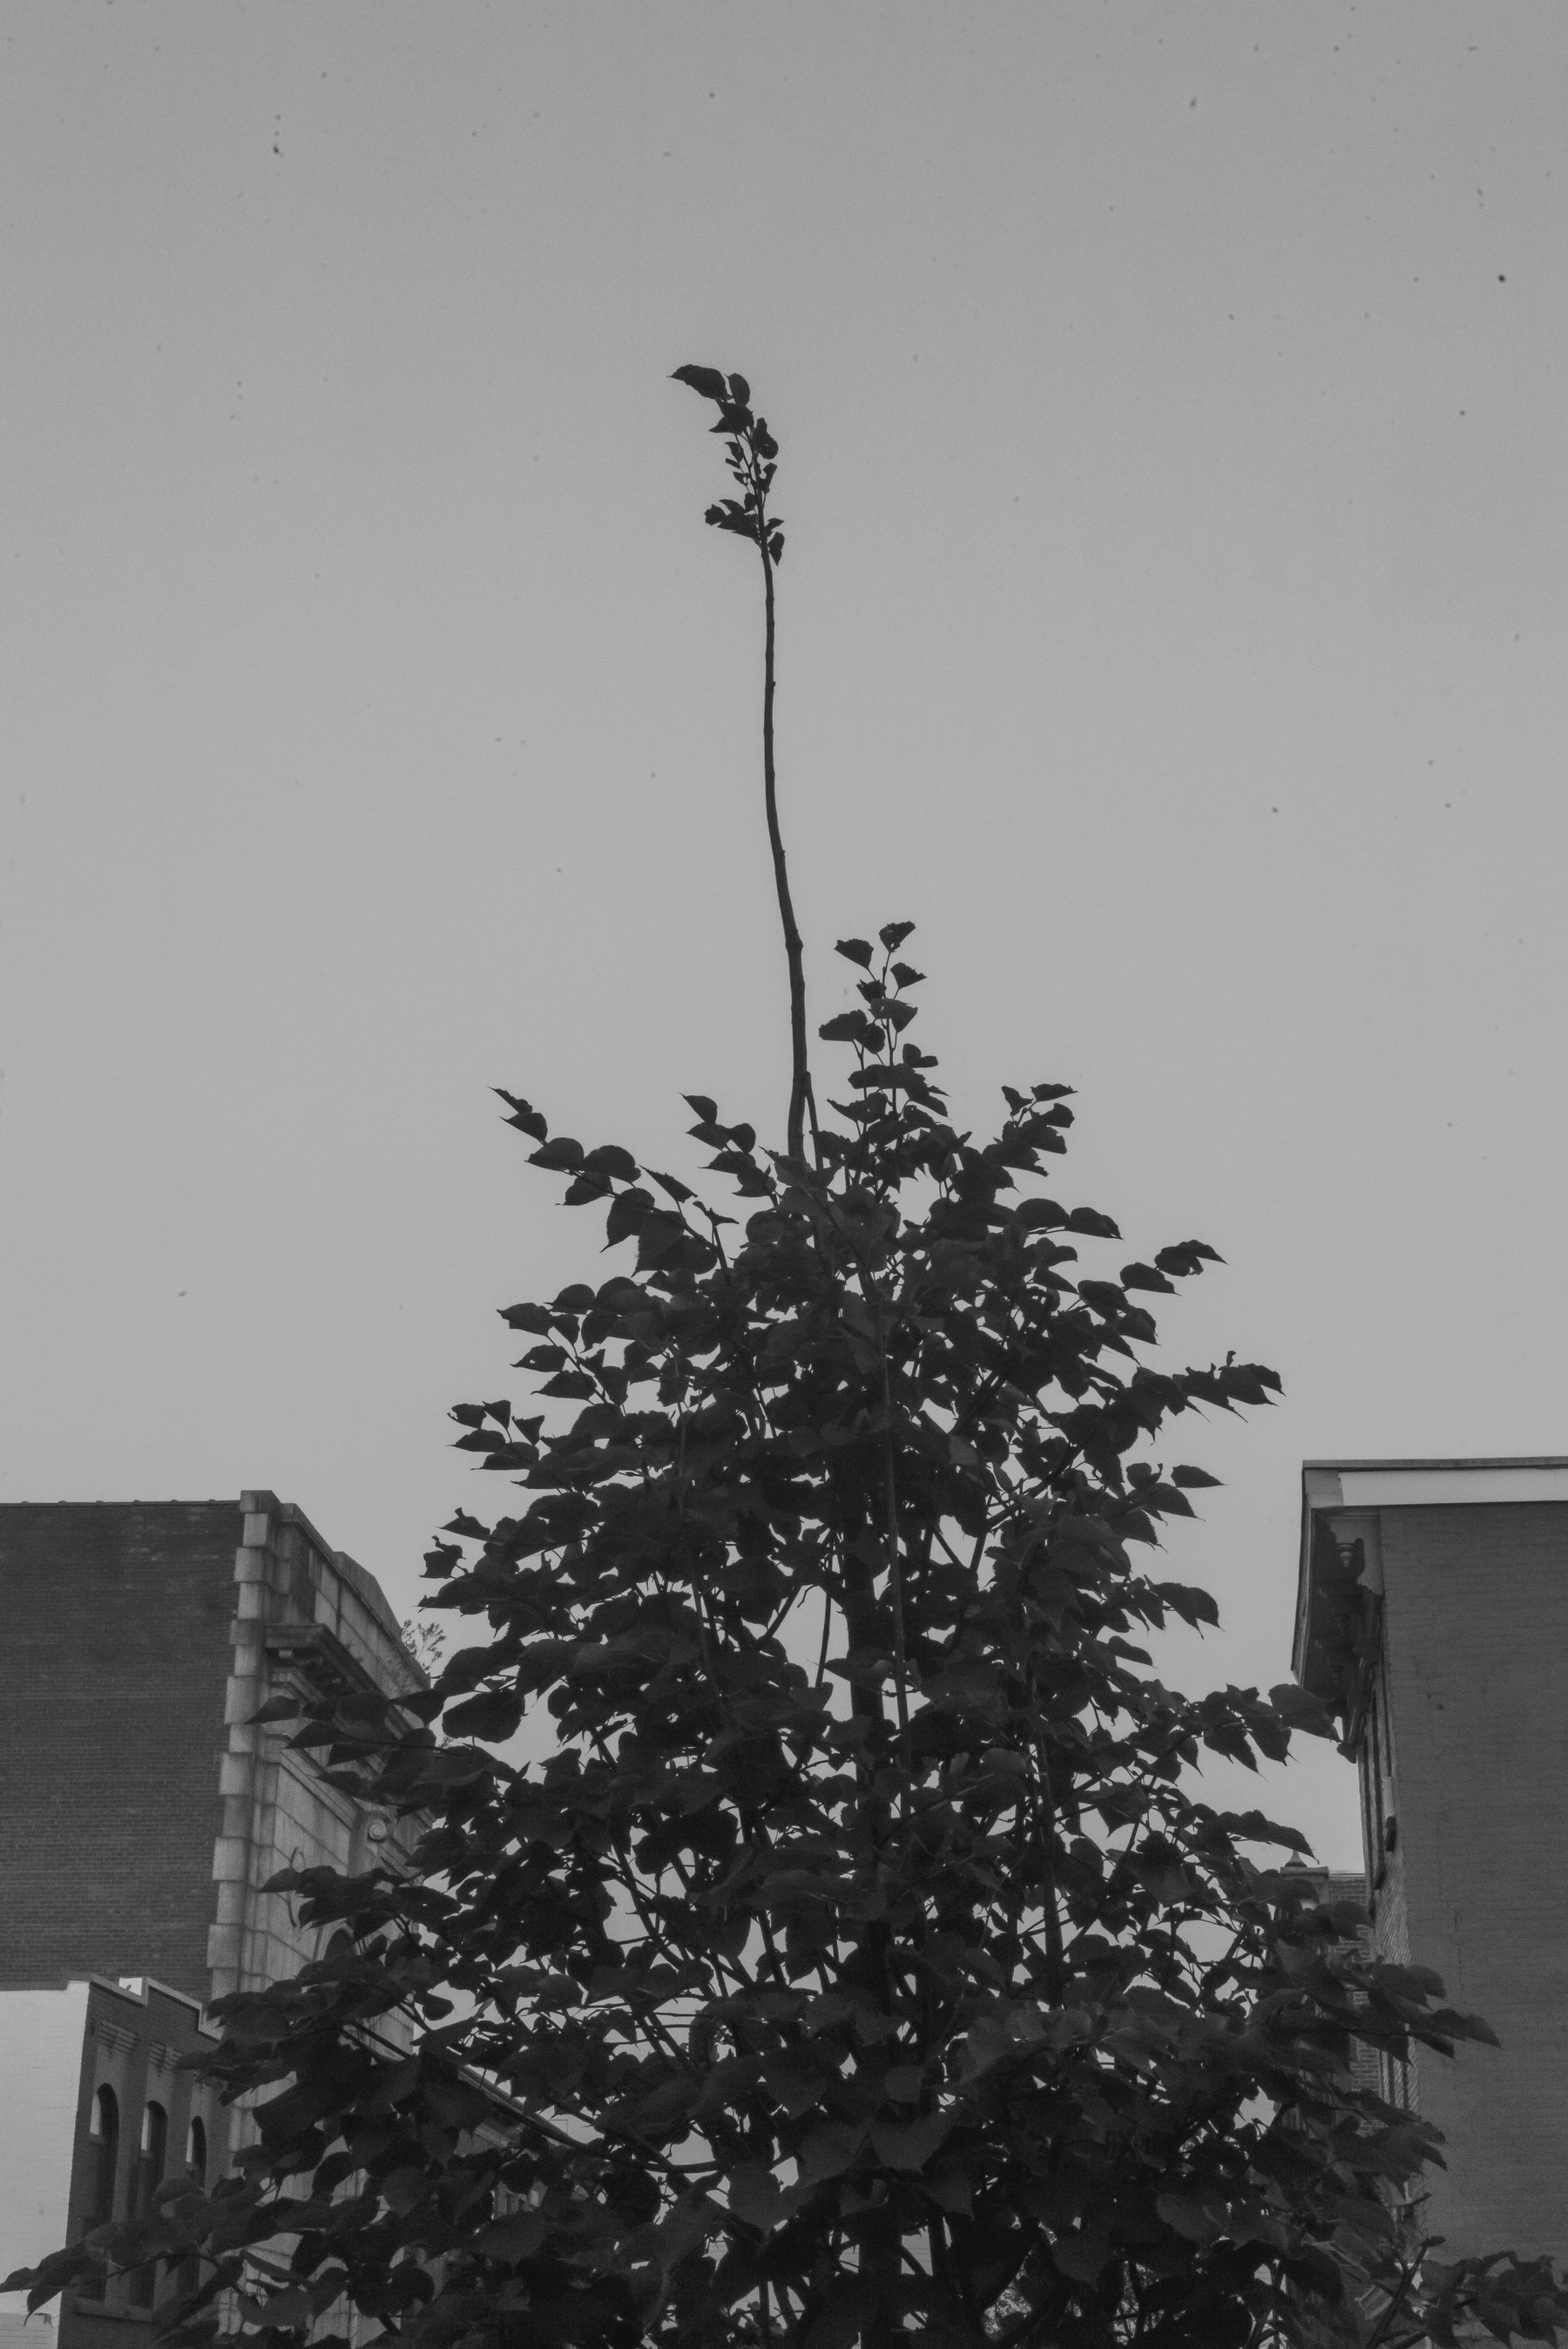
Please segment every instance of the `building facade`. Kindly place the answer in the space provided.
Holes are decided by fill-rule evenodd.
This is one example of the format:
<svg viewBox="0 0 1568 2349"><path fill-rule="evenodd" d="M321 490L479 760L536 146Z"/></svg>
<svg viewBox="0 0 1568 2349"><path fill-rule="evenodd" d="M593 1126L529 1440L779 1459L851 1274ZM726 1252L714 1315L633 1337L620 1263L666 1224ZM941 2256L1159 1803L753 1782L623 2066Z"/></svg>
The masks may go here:
<svg viewBox="0 0 1568 2349"><path fill-rule="evenodd" d="M222 2168L230 2119L177 2064L202 2044L201 2013L213 1999L289 1977L319 1951L323 1935L302 1924L294 1897L263 1888L287 1868L397 1865L408 1826L325 1780L312 1754L289 1748L290 1724L254 1721L272 1698L408 1694L427 1683L374 1577L325 1543L298 1508L256 1490L229 1502L0 1506L0 2276L112 2218L137 2215L164 2178ZM146 2328L157 2283L133 2278L99 2295L68 2294L57 2322L60 2349L116 2349ZM0 2297L0 2349L26 2303Z"/></svg>
<svg viewBox="0 0 1568 2349"><path fill-rule="evenodd" d="M1568 1649L1568 1460L1536 1459L1306 1463L1294 1661L1298 1680L1337 1709L1358 1772L1371 1927L1378 1953L1437 1971L1451 2004L1485 2019L1501 2045L1462 2044L1453 2062L1422 2051L1411 2066L1386 2066L1383 2088L1444 2131L1447 2171L1431 2173L1428 2220L1453 2254L1512 2250L1525 2256L1568 2253L1568 1709L1563 1695Z"/></svg>
<svg viewBox="0 0 1568 2349"><path fill-rule="evenodd" d="M0 2077L5 2085L5 2127L0 2133L0 2275L37 2260L110 2219L146 2214L160 2186L181 2177L207 2184L225 2167L230 2117L212 2088L182 2066L219 2035L202 2024L199 2002L153 1982L130 1979L122 1983L81 1979L56 1987L0 1992ZM69 2307L50 2314L50 2333L67 2349L142 2349L161 2281L150 2269L72 2294ZM23 2349L21 2309L0 2311L0 2344ZM36 2349L40 2327L35 2317L26 2335L26 2349Z"/></svg>
<svg viewBox="0 0 1568 2349"><path fill-rule="evenodd" d="M246 1492L235 1502L0 1506L0 1988L86 1976L155 1978L201 2002L289 1975L317 1951L286 1895L264 1893L267 1878L291 1865L355 1868L397 1839L396 1824L325 1783L309 1755L288 1749L288 1725L251 1725L260 1707L280 1693L407 1692L426 1684L376 1579L344 1553L330 1550L298 1508L266 1492Z"/></svg>

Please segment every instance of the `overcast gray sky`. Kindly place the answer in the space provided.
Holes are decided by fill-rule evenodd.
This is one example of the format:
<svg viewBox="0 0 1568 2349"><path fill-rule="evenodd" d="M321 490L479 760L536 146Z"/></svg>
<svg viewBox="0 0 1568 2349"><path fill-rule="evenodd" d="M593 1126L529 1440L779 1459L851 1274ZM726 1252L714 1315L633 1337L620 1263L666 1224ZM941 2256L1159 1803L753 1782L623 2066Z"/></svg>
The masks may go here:
<svg viewBox="0 0 1568 2349"><path fill-rule="evenodd" d="M834 936L910 916L955 1112L979 1125L1005 1079L1080 1088L1063 1195L1112 1211L1135 1252L1198 1235L1228 1258L1162 1325L1184 1358L1235 1348L1284 1376L1278 1410L1175 1447L1227 1478L1174 1562L1217 1589L1229 1627L1207 1667L1266 1686L1288 1669L1302 1456L1565 1452L1563 1396L1565 316L1568 11L1541 5L208 5L12 0L2 26L0 916L0 1496L201 1497L270 1484L412 1606L428 1535L456 1506L496 1499L449 1450L449 1402L524 1389L493 1308L593 1270L599 1220L560 1209L486 1088L526 1092L562 1129L681 1166L684 1089L779 1130L788 1073L782 970L757 802L757 583L745 549L702 528L721 464L677 363L742 368L783 445L780 777L816 1021L845 998ZM1338 1862L1357 1854L1350 1770L1321 1752L1275 1796Z"/></svg>

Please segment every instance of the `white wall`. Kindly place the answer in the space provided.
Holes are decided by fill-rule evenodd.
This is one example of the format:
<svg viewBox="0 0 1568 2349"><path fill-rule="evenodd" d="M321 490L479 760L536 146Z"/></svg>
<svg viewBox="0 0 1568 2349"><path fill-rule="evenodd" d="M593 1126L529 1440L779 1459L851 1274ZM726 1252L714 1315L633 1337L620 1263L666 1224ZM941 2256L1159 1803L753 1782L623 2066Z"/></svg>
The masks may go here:
<svg viewBox="0 0 1568 2349"><path fill-rule="evenodd" d="M39 2310L29 2321L20 2313L21 2295L0 2296L0 2349L51 2349L55 2339L56 2311L51 2309Z"/></svg>
<svg viewBox="0 0 1568 2349"><path fill-rule="evenodd" d="M0 2110L5 2117L0 2131L0 2277L63 2246L66 2239L68 2197L88 1993L86 1981L57 1989L0 1991ZM5 2316L26 2309L25 2293L0 2295L0 2330L9 2331Z"/></svg>

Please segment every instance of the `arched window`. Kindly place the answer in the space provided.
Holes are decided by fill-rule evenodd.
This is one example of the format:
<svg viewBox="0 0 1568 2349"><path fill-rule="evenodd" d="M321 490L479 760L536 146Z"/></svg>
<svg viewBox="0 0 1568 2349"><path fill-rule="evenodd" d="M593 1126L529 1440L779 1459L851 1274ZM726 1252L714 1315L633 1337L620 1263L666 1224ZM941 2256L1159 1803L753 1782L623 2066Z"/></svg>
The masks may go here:
<svg viewBox="0 0 1568 2349"><path fill-rule="evenodd" d="M149 2101L144 2109L139 2149L135 2216L150 2215L153 2195L163 2178L167 2156L168 2117L165 2109L158 2102Z"/></svg>
<svg viewBox="0 0 1568 2349"><path fill-rule="evenodd" d="M88 2126L88 2199L82 2220L83 2234L109 2222L115 2215L115 2194L119 2157L119 2103L112 2087L106 2084L97 2088L89 2112ZM82 2297L94 2300L103 2296L103 2277L86 2279L79 2289Z"/></svg>
<svg viewBox="0 0 1568 2349"><path fill-rule="evenodd" d="M112 2218L119 2148L119 2119L118 2100L112 2087L105 2083L97 2089L89 2119L89 2139L93 2154L92 2191L88 2224L92 2227L105 2223Z"/></svg>
<svg viewBox="0 0 1568 2349"><path fill-rule="evenodd" d="M132 2215L139 2218L151 2216L155 2193L163 2179L167 2156L168 2117L163 2106L150 2100L144 2107L139 2151L136 2167ZM157 2261L150 2261L135 2271L131 2281L130 2296L132 2306L151 2307L156 2295Z"/></svg>
<svg viewBox="0 0 1568 2349"><path fill-rule="evenodd" d="M199 2116L192 2115L188 2127L185 2160L187 2177L191 2183L203 2189L206 2183L207 2143L204 2123ZM200 2282L201 2263L200 2258L192 2254L181 2262L178 2278L179 2290L182 2294L193 2292Z"/></svg>

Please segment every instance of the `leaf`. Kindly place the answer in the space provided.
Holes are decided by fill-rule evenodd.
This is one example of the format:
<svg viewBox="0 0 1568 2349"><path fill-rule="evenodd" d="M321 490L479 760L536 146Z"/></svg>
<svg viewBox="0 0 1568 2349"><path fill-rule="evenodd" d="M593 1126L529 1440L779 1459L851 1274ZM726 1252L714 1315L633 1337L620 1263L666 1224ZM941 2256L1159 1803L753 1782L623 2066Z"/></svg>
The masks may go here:
<svg viewBox="0 0 1568 2349"><path fill-rule="evenodd" d="M647 1215L655 1210L655 1203L650 1193L640 1187L632 1187L617 1195L606 1216L606 1246L613 1246L639 1230Z"/></svg>
<svg viewBox="0 0 1568 2349"><path fill-rule="evenodd" d="M1180 1488L1190 1489L1219 1487L1222 1481L1198 1467L1180 1464L1171 1470L1171 1481Z"/></svg>
<svg viewBox="0 0 1568 2349"><path fill-rule="evenodd" d="M505 1122L530 1134L542 1143L546 1140L548 1130L546 1121L528 1102L500 1088L494 1088L499 1096L508 1102L514 1114Z"/></svg>
<svg viewBox="0 0 1568 2349"><path fill-rule="evenodd" d="M869 968L873 959L873 949L869 941L858 938L848 938L836 941L835 952L861 967Z"/></svg>
<svg viewBox="0 0 1568 2349"><path fill-rule="evenodd" d="M776 2222L784 2192L779 2181L767 2164L752 2163L742 2166L731 2175L728 2187L728 2201L731 2211L745 2222L767 2233Z"/></svg>
<svg viewBox="0 0 1568 2349"><path fill-rule="evenodd" d="M864 1013L857 1010L851 1010L836 1016L821 1025L818 1030L820 1040L830 1041L857 1041L871 1033L872 1024Z"/></svg>
<svg viewBox="0 0 1568 2349"><path fill-rule="evenodd" d="M605 1174L630 1184L637 1179L640 1170L629 1153L619 1145L608 1144L600 1146L588 1153L583 1164L585 1171Z"/></svg>
<svg viewBox="0 0 1568 2349"><path fill-rule="evenodd" d="M1156 1254L1155 1264L1163 1272L1181 1277L1196 1276L1204 1262L1222 1264L1224 1260L1208 1244L1194 1240L1166 1247Z"/></svg>
<svg viewBox="0 0 1568 2349"><path fill-rule="evenodd" d="M280 1695L269 1699L259 1710L248 1717L246 1725L260 1725L268 1723L303 1718L305 1701L300 1696Z"/></svg>
<svg viewBox="0 0 1568 2349"><path fill-rule="evenodd" d="M1226 1399L1255 1405L1267 1404L1269 1391L1281 1392L1281 1382L1276 1373L1262 1365L1228 1362L1218 1371L1217 1381Z"/></svg>
<svg viewBox="0 0 1568 2349"><path fill-rule="evenodd" d="M738 373L732 373L727 379L728 393L733 401L742 407L748 407L750 400L750 388L745 378Z"/></svg>
<svg viewBox="0 0 1568 2349"><path fill-rule="evenodd" d="M545 1336L551 1330L552 1321L549 1308L531 1302L523 1302L500 1310L500 1317L512 1330Z"/></svg>
<svg viewBox="0 0 1568 2349"><path fill-rule="evenodd" d="M502 1743L515 1733L523 1716L521 1700L511 1691L484 1691L447 1710L443 1716L443 1725L449 1736L469 1738L488 1743Z"/></svg>
<svg viewBox="0 0 1568 2349"><path fill-rule="evenodd" d="M1100 2223L1085 2225L1080 2231L1058 2234L1051 2245L1050 2257L1058 2272L1087 2285L1096 2284L1104 2270L1109 2254L1109 2230Z"/></svg>
<svg viewBox="0 0 1568 2349"><path fill-rule="evenodd" d="M1338 1733L1335 1718L1322 1700L1293 1682L1277 1684L1269 1692L1270 1702L1293 1729L1300 1729L1307 1733L1334 1738Z"/></svg>
<svg viewBox="0 0 1568 2349"><path fill-rule="evenodd" d="M532 2256L543 2244L550 2230L543 2215L534 2210L516 2212L489 2226L474 2239L474 2248L480 2255L503 2262L515 2264Z"/></svg>
<svg viewBox="0 0 1568 2349"><path fill-rule="evenodd" d="M672 379L688 386L704 397L717 403L724 403L727 395L727 387L723 373L715 368L688 364L673 370Z"/></svg>
<svg viewBox="0 0 1568 2349"><path fill-rule="evenodd" d="M1178 2233L1190 2240L1202 2244L1212 2241L1220 2230L1214 2220L1202 2203L1190 2194L1168 2191L1156 2197L1156 2209L1159 2216Z"/></svg>
<svg viewBox="0 0 1568 2349"><path fill-rule="evenodd" d="M1169 1294L1175 1294L1172 1282L1152 1268L1140 1262L1135 1262L1122 1268L1119 1277L1123 1288Z"/></svg>
<svg viewBox="0 0 1568 2349"><path fill-rule="evenodd" d="M1158 1596L1188 1623L1195 1627L1202 1624L1218 1626L1220 1619L1218 1608L1211 1594L1202 1588L1173 1583L1161 1583L1155 1586Z"/></svg>
<svg viewBox="0 0 1568 2349"><path fill-rule="evenodd" d="M649 1179L657 1184L665 1194L678 1205L690 1200L696 1195L690 1188L676 1178L649 1168L646 1172Z"/></svg>
<svg viewBox="0 0 1568 2349"><path fill-rule="evenodd" d="M682 2132L699 2094L696 2081L688 2076L678 2076L662 2082L646 2094L628 2100L624 2106L614 2108L617 2117L624 2120L636 2131L662 2140Z"/></svg>
<svg viewBox="0 0 1568 2349"><path fill-rule="evenodd" d="M912 920L900 923L892 923L882 926L879 932L879 936L883 947L890 952L895 951L913 932L916 926Z"/></svg>
<svg viewBox="0 0 1568 2349"><path fill-rule="evenodd" d="M867 2139L867 2125L853 2127L832 2121L818 2123L809 2132L798 2152L799 2178L801 2185L814 2185L842 2174L851 2165Z"/></svg>
<svg viewBox="0 0 1568 2349"><path fill-rule="evenodd" d="M1071 1211L1065 1218L1065 1228L1080 1235L1109 1238L1121 1237L1118 1226L1111 1218L1088 1207L1079 1207Z"/></svg>
<svg viewBox="0 0 1568 2349"><path fill-rule="evenodd" d="M584 1154L581 1143L570 1136L556 1136L530 1155L530 1163L552 1171L572 1171L581 1164Z"/></svg>
<svg viewBox="0 0 1568 2349"><path fill-rule="evenodd" d="M895 982L902 988L909 988L924 980L925 974L900 960L892 966L892 975Z"/></svg>
<svg viewBox="0 0 1568 2349"><path fill-rule="evenodd" d="M954 2116L949 2113L936 2113L906 2122L880 2118L872 2122L871 2134L872 2148L882 2165L899 2170L921 2170L944 2142L951 2131Z"/></svg>
<svg viewBox="0 0 1568 2349"><path fill-rule="evenodd" d="M486 1456L481 1464L488 1471L502 1471L521 1468L527 1469L535 1464L539 1456L537 1446L531 1444L504 1443Z"/></svg>
<svg viewBox="0 0 1568 2349"><path fill-rule="evenodd" d="M950 2163L942 2167L933 2177L922 2179L923 2189L944 2210L965 2216L973 2215L973 2182L967 2169L961 2163Z"/></svg>
<svg viewBox="0 0 1568 2349"><path fill-rule="evenodd" d="M686 1094L684 1098L698 1118L708 1123L715 1123L718 1120L717 1104L711 1098L702 1095Z"/></svg>
<svg viewBox="0 0 1568 2349"><path fill-rule="evenodd" d="M832 2284L813 2322L801 2338L800 2349L852 2349L879 2313L880 2301L875 2286L854 2276L841 2276Z"/></svg>

